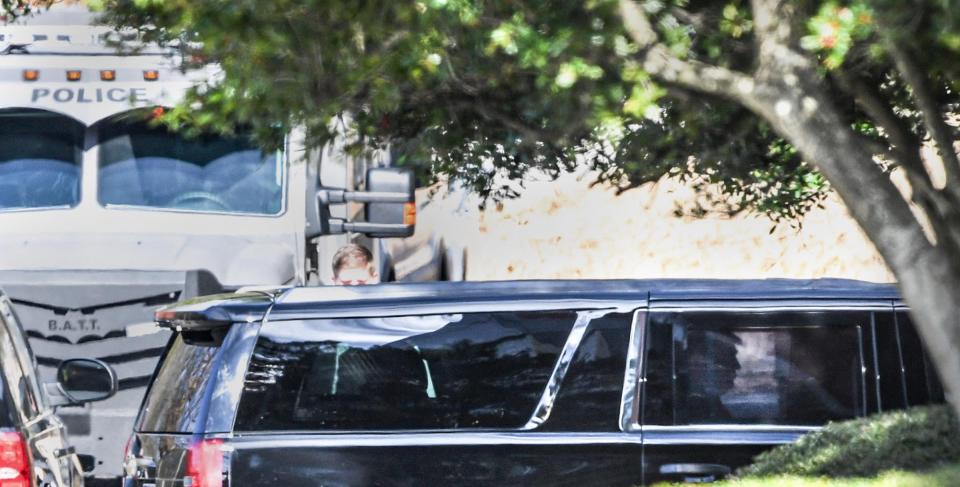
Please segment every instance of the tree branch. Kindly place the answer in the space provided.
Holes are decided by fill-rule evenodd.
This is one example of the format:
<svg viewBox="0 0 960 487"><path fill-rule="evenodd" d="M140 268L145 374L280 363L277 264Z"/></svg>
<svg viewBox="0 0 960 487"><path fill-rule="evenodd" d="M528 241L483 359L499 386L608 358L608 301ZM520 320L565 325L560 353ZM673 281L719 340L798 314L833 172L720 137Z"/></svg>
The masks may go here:
<svg viewBox="0 0 960 487"><path fill-rule="evenodd" d="M798 2L787 0L751 0L751 7L753 15L755 36L757 40L757 57L760 64L760 70L768 69L779 72L781 67L785 66L798 67L810 67L811 60L793 49L799 44L799 36L803 30L798 27L799 18L797 14Z"/></svg>
<svg viewBox="0 0 960 487"><path fill-rule="evenodd" d="M919 153L921 142L911 131L903 119L897 116L889 105L882 100L881 96L873 86L866 83L859 77L838 69L833 74L841 89L854 98L857 105L884 131L898 155L898 158L911 159L911 162L919 163L922 170L922 163Z"/></svg>
<svg viewBox="0 0 960 487"><path fill-rule="evenodd" d="M752 91L754 84L751 77L736 71L691 60L682 60L673 55L667 47L659 41L657 34L642 8L633 0L619 0L620 11L626 31L641 50L644 70L662 81L678 85L693 90L724 97L737 98Z"/></svg>
<svg viewBox="0 0 960 487"><path fill-rule="evenodd" d="M851 75L839 69L833 75L841 89L853 97L856 103L885 133L893 147L893 153L884 155L891 157L903 167L907 174L912 186L918 191L929 192L935 192L931 178L923 163L920 154L921 143L911 132L909 128L881 98L880 94L871 86L855 75Z"/></svg>
<svg viewBox="0 0 960 487"><path fill-rule="evenodd" d="M894 151L889 156L903 168L912 189L911 200L924 211L940 245L950 247L955 251L960 251L960 228L950 223L957 218L956 205L952 204L948 195L934 187L929 173L923 163L920 153L921 143L906 125L880 97L879 93L871 86L858 77L850 75L842 71L833 73L841 88L853 97L858 105L885 133L894 147Z"/></svg>
<svg viewBox="0 0 960 487"><path fill-rule="evenodd" d="M458 100L451 97L449 105L459 107L466 111L472 111L488 121L499 123L505 127L516 132L521 135L524 144L533 144L544 139L547 134L542 130L525 124L508 114L505 114L491 107L478 98L474 97L469 100Z"/></svg>
<svg viewBox="0 0 960 487"><path fill-rule="evenodd" d="M751 8L753 13L754 31L761 44L767 41L782 45L788 45L792 39L794 11L790 2L783 0L751 0Z"/></svg>
<svg viewBox="0 0 960 487"><path fill-rule="evenodd" d="M960 161L954 148L951 132L943 118L943 113L933 96L927 82L920 69L911 57L898 42L888 37L887 46L897 68L902 78L911 89L913 97L922 116L926 129L937 146L944 166L947 179L946 189L956 199L960 200L960 171Z"/></svg>

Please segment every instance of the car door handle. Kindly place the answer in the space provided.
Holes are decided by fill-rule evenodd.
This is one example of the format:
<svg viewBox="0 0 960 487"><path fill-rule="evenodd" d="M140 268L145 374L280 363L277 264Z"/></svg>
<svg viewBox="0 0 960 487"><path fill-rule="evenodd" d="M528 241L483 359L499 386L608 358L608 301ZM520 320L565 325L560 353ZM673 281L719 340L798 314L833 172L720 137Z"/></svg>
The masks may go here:
<svg viewBox="0 0 960 487"><path fill-rule="evenodd" d="M659 467L659 473L662 475L685 476L685 480L700 482L709 482L726 476L731 473L731 468L725 465L719 464L695 463L673 463L671 464L664 464Z"/></svg>

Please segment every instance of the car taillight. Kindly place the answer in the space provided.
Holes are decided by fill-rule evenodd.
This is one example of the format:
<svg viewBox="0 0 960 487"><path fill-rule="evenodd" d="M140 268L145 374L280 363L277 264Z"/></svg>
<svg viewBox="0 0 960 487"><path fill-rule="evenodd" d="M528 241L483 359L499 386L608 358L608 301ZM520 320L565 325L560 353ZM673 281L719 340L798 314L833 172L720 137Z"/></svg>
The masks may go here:
<svg viewBox="0 0 960 487"><path fill-rule="evenodd" d="M223 454L222 447L223 441L219 439L205 439L194 443L189 449L187 455L186 477L190 480L191 487L223 487Z"/></svg>
<svg viewBox="0 0 960 487"><path fill-rule="evenodd" d="M29 458L27 454L25 442L23 438L19 433L13 432L4 432L0 434L0 487L30 487L30 473Z"/></svg>

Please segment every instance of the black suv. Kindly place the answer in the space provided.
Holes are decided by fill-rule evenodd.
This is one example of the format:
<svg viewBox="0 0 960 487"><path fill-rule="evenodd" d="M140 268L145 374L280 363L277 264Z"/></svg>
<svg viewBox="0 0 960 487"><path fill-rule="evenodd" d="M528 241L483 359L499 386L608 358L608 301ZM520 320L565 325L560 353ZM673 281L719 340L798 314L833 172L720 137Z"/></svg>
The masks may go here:
<svg viewBox="0 0 960 487"><path fill-rule="evenodd" d="M404 284L357 287L297 288L268 293L223 295L167 308L157 313L158 323L176 330L145 399L125 461L126 485L238 486L243 485L437 485L458 484L631 485L666 480L707 481L720 478L764 450L791 441L827 422L943 400L943 394L893 286L841 280L703 281L653 281L552 281Z"/></svg>
<svg viewBox="0 0 960 487"><path fill-rule="evenodd" d="M85 403L105 399L113 395L117 388L117 378L112 369L101 361L86 359L73 359L62 362L57 371L58 383L40 384L37 378L35 358L30 349L23 330L8 297L0 289L0 485L15 487L43 486L48 487L61 487L83 485L83 471L92 469L92 464L84 464L67 441L67 433L62 421L54 414L54 406L79 406Z"/></svg>

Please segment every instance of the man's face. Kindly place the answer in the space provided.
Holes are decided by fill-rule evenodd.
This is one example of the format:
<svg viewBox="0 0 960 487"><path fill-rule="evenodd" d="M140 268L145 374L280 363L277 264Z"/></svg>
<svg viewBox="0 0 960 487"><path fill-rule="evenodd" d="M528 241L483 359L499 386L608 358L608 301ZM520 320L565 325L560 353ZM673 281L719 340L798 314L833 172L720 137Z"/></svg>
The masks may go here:
<svg viewBox="0 0 960 487"><path fill-rule="evenodd" d="M355 285L375 284L379 283L379 275L373 270L372 266L366 265L364 266L345 266L341 268L338 274L334 279L334 283L338 285L346 285L350 286Z"/></svg>

